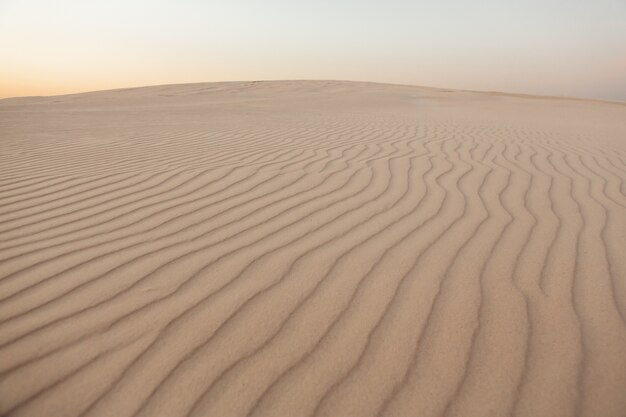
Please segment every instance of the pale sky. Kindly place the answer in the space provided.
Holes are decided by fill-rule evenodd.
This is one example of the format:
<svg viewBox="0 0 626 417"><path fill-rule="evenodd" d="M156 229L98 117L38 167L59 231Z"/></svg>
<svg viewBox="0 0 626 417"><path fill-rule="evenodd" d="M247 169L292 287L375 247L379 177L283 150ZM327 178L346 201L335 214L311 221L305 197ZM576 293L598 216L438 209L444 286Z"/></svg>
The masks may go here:
<svg viewBox="0 0 626 417"><path fill-rule="evenodd" d="M609 99L626 101L626 0L412 0L264 0L134 0L0 0L0 97L55 94L157 84L242 80L307 79L362 80L450 88Z"/></svg>

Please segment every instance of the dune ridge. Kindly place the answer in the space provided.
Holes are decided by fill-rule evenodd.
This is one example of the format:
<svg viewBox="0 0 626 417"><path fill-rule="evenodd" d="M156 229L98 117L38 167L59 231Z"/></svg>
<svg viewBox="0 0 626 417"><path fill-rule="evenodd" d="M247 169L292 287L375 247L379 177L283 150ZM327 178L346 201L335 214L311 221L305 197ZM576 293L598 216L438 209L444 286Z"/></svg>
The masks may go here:
<svg viewBox="0 0 626 417"><path fill-rule="evenodd" d="M0 414L10 416L612 416L626 416L626 198L626 104L532 97L338 81L276 81L171 85L60 96L0 99Z"/></svg>

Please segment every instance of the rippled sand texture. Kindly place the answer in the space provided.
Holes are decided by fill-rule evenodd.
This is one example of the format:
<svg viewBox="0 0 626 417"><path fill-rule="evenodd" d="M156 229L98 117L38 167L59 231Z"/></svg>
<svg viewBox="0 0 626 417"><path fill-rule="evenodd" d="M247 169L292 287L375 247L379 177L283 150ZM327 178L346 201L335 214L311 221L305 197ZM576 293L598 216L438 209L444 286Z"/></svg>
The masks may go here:
<svg viewBox="0 0 626 417"><path fill-rule="evenodd" d="M0 414L12 416L227 416L433 416L624 417L626 408L626 104L465 92L365 83L302 81L294 82L220 83L152 87L52 97L0 100Z"/></svg>

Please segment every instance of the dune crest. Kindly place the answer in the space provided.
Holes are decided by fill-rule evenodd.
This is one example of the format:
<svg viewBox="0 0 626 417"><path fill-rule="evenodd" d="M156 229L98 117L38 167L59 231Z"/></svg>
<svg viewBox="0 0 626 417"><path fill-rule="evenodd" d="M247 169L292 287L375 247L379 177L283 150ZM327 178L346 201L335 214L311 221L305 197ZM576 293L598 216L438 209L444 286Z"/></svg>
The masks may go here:
<svg viewBox="0 0 626 417"><path fill-rule="evenodd" d="M10 416L559 416L626 416L626 104L456 91L405 86L333 81L277 81L170 85L59 96L0 99L0 414Z"/></svg>

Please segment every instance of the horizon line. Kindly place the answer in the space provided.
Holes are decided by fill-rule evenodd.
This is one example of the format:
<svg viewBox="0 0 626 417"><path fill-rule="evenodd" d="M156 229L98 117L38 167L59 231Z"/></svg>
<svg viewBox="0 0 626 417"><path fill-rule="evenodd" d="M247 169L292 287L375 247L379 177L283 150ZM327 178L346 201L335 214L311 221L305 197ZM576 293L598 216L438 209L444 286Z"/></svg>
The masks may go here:
<svg viewBox="0 0 626 417"><path fill-rule="evenodd" d="M256 80L203 81L199 82L168 83L135 86L81 91L59 94L15 96L1 97L0 102L6 100L36 98L48 98L107 92L122 91L146 88L176 86L204 84L225 84L248 83L271 82L337 82L363 84L372 84L426 89L444 92L460 92L478 94L486 94L539 99L581 101L586 101L610 104L626 105L626 100L616 100L593 98L570 96L562 96L531 94L496 90L477 90L453 88L439 87L410 84L386 82L339 79L259 79Z"/></svg>

